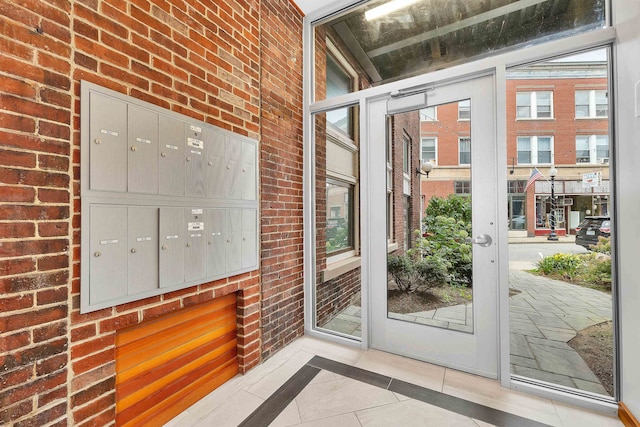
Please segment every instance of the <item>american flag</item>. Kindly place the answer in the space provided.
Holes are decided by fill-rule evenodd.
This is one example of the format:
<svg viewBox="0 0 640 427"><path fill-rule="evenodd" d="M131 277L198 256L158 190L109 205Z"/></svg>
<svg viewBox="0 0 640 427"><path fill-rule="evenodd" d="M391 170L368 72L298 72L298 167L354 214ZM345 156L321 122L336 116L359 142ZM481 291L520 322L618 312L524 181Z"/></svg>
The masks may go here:
<svg viewBox="0 0 640 427"><path fill-rule="evenodd" d="M537 180L540 178L544 178L541 172L536 168L534 168L528 180L524 190L526 192L529 187L530 186Z"/></svg>

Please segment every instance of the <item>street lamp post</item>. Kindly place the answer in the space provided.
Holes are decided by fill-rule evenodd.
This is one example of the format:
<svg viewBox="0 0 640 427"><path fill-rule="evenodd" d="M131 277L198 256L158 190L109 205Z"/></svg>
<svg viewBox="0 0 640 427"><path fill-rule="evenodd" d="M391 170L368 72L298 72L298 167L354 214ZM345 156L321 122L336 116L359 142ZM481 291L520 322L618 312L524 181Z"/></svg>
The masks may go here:
<svg viewBox="0 0 640 427"><path fill-rule="evenodd" d="M558 241L558 238L556 234L556 217L555 194L555 178L557 174L557 170L553 165L549 172L551 180L551 205L550 228L550 233L547 240L552 241Z"/></svg>

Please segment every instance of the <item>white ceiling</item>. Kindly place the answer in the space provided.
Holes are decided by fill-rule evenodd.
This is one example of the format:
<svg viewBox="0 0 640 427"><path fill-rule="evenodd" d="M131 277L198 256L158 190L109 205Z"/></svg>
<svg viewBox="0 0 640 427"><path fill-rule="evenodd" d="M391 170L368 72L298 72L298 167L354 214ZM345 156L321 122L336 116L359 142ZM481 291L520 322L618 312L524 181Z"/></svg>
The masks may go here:
<svg viewBox="0 0 640 427"><path fill-rule="evenodd" d="M305 15L309 15L311 13L317 10L322 8L327 5L334 2L334 0L293 0L294 3L298 5L299 8L303 11Z"/></svg>

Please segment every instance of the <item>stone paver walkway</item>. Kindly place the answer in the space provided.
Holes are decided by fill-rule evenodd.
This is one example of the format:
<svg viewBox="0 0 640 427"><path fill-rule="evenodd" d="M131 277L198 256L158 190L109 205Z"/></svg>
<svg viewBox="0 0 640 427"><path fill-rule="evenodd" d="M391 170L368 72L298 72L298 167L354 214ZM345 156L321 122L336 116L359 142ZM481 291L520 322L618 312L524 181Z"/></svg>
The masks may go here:
<svg viewBox="0 0 640 427"><path fill-rule="evenodd" d="M524 271L510 270L509 280L511 288L522 292L510 298L510 331L511 367L512 373L557 384L606 395L606 391L578 353L567 344L582 329L610 320L612 313L612 303L611 296L602 292L530 274Z"/></svg>

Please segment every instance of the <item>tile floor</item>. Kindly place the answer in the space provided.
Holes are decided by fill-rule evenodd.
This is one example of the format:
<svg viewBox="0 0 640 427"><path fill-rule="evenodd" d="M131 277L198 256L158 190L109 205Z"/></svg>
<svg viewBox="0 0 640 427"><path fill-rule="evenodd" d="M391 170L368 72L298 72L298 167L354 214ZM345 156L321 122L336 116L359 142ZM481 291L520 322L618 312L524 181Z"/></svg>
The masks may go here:
<svg viewBox="0 0 640 427"><path fill-rule="evenodd" d="M502 424L491 424L444 408L455 408L446 402L450 400L477 408L487 407L488 412L513 414L531 421L530 425L545 424L555 426L598 427L623 426L618 419L577 408L561 403L502 388L498 382L374 350L365 351L303 336L242 377L238 375L165 425L170 427L239 426L258 408L262 409L295 378L299 377L301 369L315 369L310 381L304 384L290 396L290 403L275 412L270 426L356 427L369 426L486 426ZM352 377L340 375L330 369L312 367L315 355L334 361L339 365L358 368L391 378L395 381L415 384L446 404L431 404L385 388ZM520 425L506 420L502 425ZM268 425L254 421L253 425Z"/></svg>

